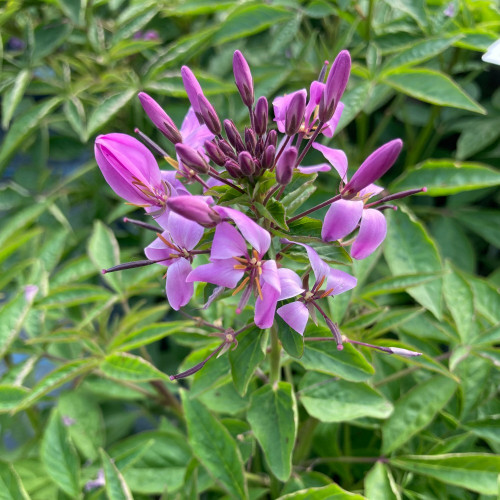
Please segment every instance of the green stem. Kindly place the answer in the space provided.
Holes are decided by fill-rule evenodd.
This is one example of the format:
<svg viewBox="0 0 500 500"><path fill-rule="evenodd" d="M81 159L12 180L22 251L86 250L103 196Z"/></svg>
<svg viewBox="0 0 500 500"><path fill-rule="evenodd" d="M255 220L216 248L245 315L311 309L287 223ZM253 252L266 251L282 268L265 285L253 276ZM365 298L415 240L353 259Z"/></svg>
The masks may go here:
<svg viewBox="0 0 500 500"><path fill-rule="evenodd" d="M319 421L314 418L310 417L302 423L299 430L298 435L298 439L295 448L293 456L293 463L298 464L302 463L310 454L313 439L314 431L318 425Z"/></svg>
<svg viewBox="0 0 500 500"><path fill-rule="evenodd" d="M370 41L371 37L371 28L373 16L374 6L375 1L373 0L369 0L369 4L368 13L366 21L365 39Z"/></svg>
<svg viewBox="0 0 500 500"><path fill-rule="evenodd" d="M281 346L278 337L278 332L276 323L273 323L273 325L271 328L271 339L270 362L270 381L273 386L279 382L280 378L280 368Z"/></svg>

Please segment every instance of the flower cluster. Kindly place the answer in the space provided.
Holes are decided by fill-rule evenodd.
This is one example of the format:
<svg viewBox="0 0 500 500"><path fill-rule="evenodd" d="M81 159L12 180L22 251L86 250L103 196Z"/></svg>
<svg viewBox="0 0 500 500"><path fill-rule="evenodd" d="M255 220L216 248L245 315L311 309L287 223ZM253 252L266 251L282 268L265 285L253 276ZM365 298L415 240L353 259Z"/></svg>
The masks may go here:
<svg viewBox="0 0 500 500"><path fill-rule="evenodd" d="M173 146L175 158L137 129L141 141L128 135L116 133L99 136L94 144L97 162L106 180L116 193L129 203L144 208L159 226L137 221L130 221L157 232L157 237L145 250L147 260L124 264L102 271L107 272L156 263L166 267L166 295L171 308L178 310L190 302L196 282L215 285L206 307L215 300L231 294L239 297L236 313L240 313L250 302L254 304L254 323L261 329L270 328L278 316L294 330L302 335L310 318L317 323L317 311L325 319L341 350L344 338L321 306L321 302L356 287L356 278L344 271L330 267L324 248L342 247L353 259L364 259L376 250L385 238L387 228L383 210L395 207L388 202L426 189L381 196L383 188L373 184L396 162L403 143L398 139L385 144L370 155L348 181L346 153L317 142L320 136L333 137L343 109L342 97L350 76L351 58L347 51L339 52L325 80L329 65L326 61L317 81L312 82L308 95L305 88L273 100L274 122L269 119L269 106L266 97L255 99L252 75L243 54L236 50L233 60L234 77L240 96L249 113L249 125L241 133L231 119L221 120L190 69L184 65L180 73L191 105L180 129L155 100L141 91L138 98L151 121ZM319 172L329 171L333 167L340 176L339 192L325 202L292 216L310 192L303 185L311 186ZM304 226L320 221L304 217L324 207L329 207L319 232L304 235ZM311 147L323 154L325 163L306 167L302 163ZM172 169L161 171L152 151L165 159ZM297 253L307 257L308 265L297 274ZM232 330L225 338L224 344L235 342L236 333Z"/></svg>

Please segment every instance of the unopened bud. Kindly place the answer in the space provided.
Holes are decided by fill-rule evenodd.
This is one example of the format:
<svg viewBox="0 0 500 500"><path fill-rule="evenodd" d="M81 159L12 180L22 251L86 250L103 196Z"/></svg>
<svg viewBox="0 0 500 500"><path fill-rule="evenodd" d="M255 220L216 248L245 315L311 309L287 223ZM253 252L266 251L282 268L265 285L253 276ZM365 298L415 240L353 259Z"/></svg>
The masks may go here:
<svg viewBox="0 0 500 500"><path fill-rule="evenodd" d="M245 135L244 133L245 141L246 150L253 154L254 155L257 142L257 138L255 133L253 129L245 128Z"/></svg>
<svg viewBox="0 0 500 500"><path fill-rule="evenodd" d="M155 100L147 94L141 91L138 95L139 99L144 110L154 124L170 142L174 144L182 142L182 137L174 122Z"/></svg>
<svg viewBox="0 0 500 500"><path fill-rule="evenodd" d="M266 132L267 128L268 120L268 100L263 96L258 99L255 107L254 116L254 123L255 131L258 136L262 136Z"/></svg>
<svg viewBox="0 0 500 500"><path fill-rule="evenodd" d="M253 160L252 155L246 151L242 151L238 157L238 162L242 173L246 176L250 176L254 174L255 170L255 164Z"/></svg>
<svg viewBox="0 0 500 500"><path fill-rule="evenodd" d="M242 177L242 173L238 163L231 159L228 159L225 163L225 167L227 171L232 177L237 179L241 177Z"/></svg>
<svg viewBox="0 0 500 500"><path fill-rule="evenodd" d="M211 141L206 140L204 144L205 151L208 156L216 165L220 166L224 166L226 160L226 156L218 145Z"/></svg>
<svg viewBox="0 0 500 500"><path fill-rule="evenodd" d="M276 181L281 185L285 185L289 184L292 179L295 165L295 162L297 158L297 151L295 147L290 147L283 152L277 162L276 167Z"/></svg>
<svg viewBox="0 0 500 500"><path fill-rule="evenodd" d="M329 63L329 61L325 60L319 75L318 77L318 81L321 83L324 83L326 75L326 73Z"/></svg>
<svg viewBox="0 0 500 500"><path fill-rule="evenodd" d="M249 108L253 105L254 99L253 81L249 66L241 52L236 50L233 57L233 70L236 84L244 104Z"/></svg>
<svg viewBox="0 0 500 500"><path fill-rule="evenodd" d="M182 66L181 70L181 74L184 86L188 96L188 98L200 124L203 124L203 118L201 114L200 107L198 99L198 94L203 94L202 88L193 73L190 68L186 66Z"/></svg>
<svg viewBox="0 0 500 500"><path fill-rule="evenodd" d="M270 130L267 135L266 140L265 146L273 145L276 149L277 143L277 134L276 130L272 129L274 130Z"/></svg>
<svg viewBox="0 0 500 500"><path fill-rule="evenodd" d="M224 154L229 157L236 161L237 160L237 156L233 148L228 142L223 139L218 141L218 145Z"/></svg>
<svg viewBox="0 0 500 500"><path fill-rule="evenodd" d="M301 92L296 92L291 100L289 105L286 111L285 124L285 133L289 136L295 135L299 130L303 122L306 105L306 100L305 93Z"/></svg>
<svg viewBox="0 0 500 500"><path fill-rule="evenodd" d="M227 119L224 122L224 126L228 140L238 153L246 149L243 143L240 135L234 123L231 120Z"/></svg>
<svg viewBox="0 0 500 500"><path fill-rule="evenodd" d="M389 350L390 348L392 354L394 354L406 357L415 357L420 356L423 354L422 353L401 348L393 347L389 347Z"/></svg>
<svg viewBox="0 0 500 500"><path fill-rule="evenodd" d="M200 109L200 112L203 118L205 124L209 130L211 132L215 135L220 135L221 131L221 124L217 114L213 106L203 94L198 94L198 101Z"/></svg>
<svg viewBox="0 0 500 500"><path fill-rule="evenodd" d="M344 92L350 75L351 65L351 59L348 50L344 50L339 53L331 67L320 102L319 109L319 120L324 123L331 119Z"/></svg>
<svg viewBox="0 0 500 500"><path fill-rule="evenodd" d="M263 169L269 169L273 166L274 162L276 149L273 145L269 145L265 150L263 155L262 156L261 165Z"/></svg>
<svg viewBox="0 0 500 500"><path fill-rule="evenodd" d="M206 174L209 170L209 166L204 159L200 153L193 148L184 144L180 143L175 146L176 152L184 165L184 166L197 172L201 174Z"/></svg>
<svg viewBox="0 0 500 500"><path fill-rule="evenodd" d="M264 150L264 143L265 143L262 137L260 137L257 141L257 143L255 149L255 153L254 153L256 157L260 157L262 154Z"/></svg>
<svg viewBox="0 0 500 500"><path fill-rule="evenodd" d="M206 227L212 227L221 221L221 217L211 208L207 202L205 197L201 196L182 195L181 196L172 197L167 200L167 205L171 210L184 217Z"/></svg>

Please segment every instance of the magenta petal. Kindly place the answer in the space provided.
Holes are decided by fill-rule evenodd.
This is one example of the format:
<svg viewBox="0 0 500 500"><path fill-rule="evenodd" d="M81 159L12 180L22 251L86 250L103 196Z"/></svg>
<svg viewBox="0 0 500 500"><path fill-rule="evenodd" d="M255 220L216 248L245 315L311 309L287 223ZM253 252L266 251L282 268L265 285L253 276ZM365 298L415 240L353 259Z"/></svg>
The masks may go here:
<svg viewBox="0 0 500 500"><path fill-rule="evenodd" d="M330 138L333 137L335 131L337 127L344 109L344 105L341 101L337 107L332 118L327 122L323 128L322 132L325 136Z"/></svg>
<svg viewBox="0 0 500 500"><path fill-rule="evenodd" d="M305 174L311 174L319 172L327 172L331 170L331 166L325 163L320 164L311 166L300 166L296 168L302 173Z"/></svg>
<svg viewBox="0 0 500 500"><path fill-rule="evenodd" d="M268 260L263 263L262 268L262 274L260 278L262 282L266 283L280 294L281 288L280 279L277 266L275 260Z"/></svg>
<svg viewBox="0 0 500 500"><path fill-rule="evenodd" d="M189 261L183 258L178 258L173 264L169 266L166 279L166 292L168 301L171 307L176 310L185 305L189 302L194 292L194 287L193 283L185 281L192 270Z"/></svg>
<svg viewBox="0 0 500 500"><path fill-rule="evenodd" d="M371 198L369 197L375 196L381 193L384 189L383 187L377 185L372 183L367 186L360 191L359 194L360 197L366 197Z"/></svg>
<svg viewBox="0 0 500 500"><path fill-rule="evenodd" d="M364 205L362 201L353 201L341 199L331 204L331 205L325 217L321 233L323 241L334 241L343 238L352 232L356 227L362 215Z"/></svg>
<svg viewBox="0 0 500 500"><path fill-rule="evenodd" d="M161 238L156 238L153 242L144 249L145 254L148 259L157 261L161 260L160 264L169 266L172 261L170 258L170 254L174 251L166 246L164 242L159 239ZM168 231L165 231L162 235L168 241L170 241L170 237Z"/></svg>
<svg viewBox="0 0 500 500"><path fill-rule="evenodd" d="M346 177L348 166L348 162L347 158L345 154L342 150L330 148L318 143L313 143L313 148L321 152L325 158L326 158L339 174L342 180L346 181Z"/></svg>
<svg viewBox="0 0 500 500"><path fill-rule="evenodd" d="M285 124L286 114L289 106L294 96L300 93L304 95L304 98L307 98L307 92L305 89L301 89L301 90L293 92L284 96L275 98L273 101L274 115L274 120L277 123L278 129L281 133L285 133Z"/></svg>
<svg viewBox="0 0 500 500"><path fill-rule="evenodd" d="M233 259L226 259L224 260L217 260L212 263L199 266L190 273L187 278L187 282L195 282L193 281L210 283L229 288L234 288L237 284L244 274L243 270L234 270L235 260Z"/></svg>
<svg viewBox="0 0 500 500"><path fill-rule="evenodd" d="M202 237L204 232L204 228L195 222L188 220L175 212L171 211L168 219L167 228L170 233L175 244L183 249L192 250L198 243Z"/></svg>
<svg viewBox="0 0 500 500"><path fill-rule="evenodd" d="M376 209L365 209L363 212L359 233L351 248L351 256L356 259L360 260L365 258L375 251L385 238L387 231L387 224L384 215Z"/></svg>
<svg viewBox="0 0 500 500"><path fill-rule="evenodd" d="M277 302L279 295L279 291L269 284L265 282L262 286L263 301L258 296L255 305L255 310L254 321L257 326L262 329L269 328L273 325Z"/></svg>
<svg viewBox="0 0 500 500"><path fill-rule="evenodd" d="M309 100L306 107L304 118L307 128L312 124L310 119L317 105L319 105L321 98L325 85L324 83L317 81L312 81L309 92Z"/></svg>
<svg viewBox="0 0 500 500"><path fill-rule="evenodd" d="M278 269L278 273L280 281L281 292L278 300L284 300L290 298L295 297L305 291L302 286L302 282L299 276L293 271L289 269L285 268Z"/></svg>
<svg viewBox="0 0 500 500"><path fill-rule="evenodd" d="M245 241L239 233L233 226L226 222L219 223L216 228L211 251L211 259L232 259L232 257L246 255L247 253L247 249ZM238 264L237 260L233 260L233 264Z"/></svg>
<svg viewBox="0 0 500 500"><path fill-rule="evenodd" d="M229 218L233 220L245 239L249 242L254 249L256 249L260 256L263 256L269 248L271 240L269 232L265 230L244 214L234 209L226 207L213 207L221 216Z"/></svg>
<svg viewBox="0 0 500 500"><path fill-rule="evenodd" d="M331 269L330 273L327 280L326 288L327 290L334 289L329 295L338 295L355 287L357 283L357 279L349 274L343 271L335 269Z"/></svg>
<svg viewBox="0 0 500 500"><path fill-rule="evenodd" d="M277 310L277 313L289 326L300 334L303 335L309 317L309 313L306 306L301 302L296 301L289 304L284 305Z"/></svg>

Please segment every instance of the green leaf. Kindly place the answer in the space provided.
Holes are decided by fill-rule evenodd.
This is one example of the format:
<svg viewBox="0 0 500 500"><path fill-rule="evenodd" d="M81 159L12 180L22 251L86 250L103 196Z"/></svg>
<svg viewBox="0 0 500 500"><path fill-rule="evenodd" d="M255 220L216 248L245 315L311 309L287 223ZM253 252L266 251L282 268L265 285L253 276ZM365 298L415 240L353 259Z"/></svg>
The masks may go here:
<svg viewBox="0 0 500 500"><path fill-rule="evenodd" d="M364 481L365 487L365 495L371 500L400 500L401 498L393 479L386 465L381 462L376 462L375 464L365 477Z"/></svg>
<svg viewBox="0 0 500 500"><path fill-rule="evenodd" d="M391 191L401 191L411 189L417 189L424 186L427 187L426 195L433 196L444 196L477 189L493 186L500 185L500 172L487 166L476 163L460 162L449 160L428 160L413 169L408 170L392 183L390 187Z"/></svg>
<svg viewBox="0 0 500 500"><path fill-rule="evenodd" d="M164 380L170 382L170 378L143 358L127 353L116 353L106 357L99 367L105 376L118 380L135 381Z"/></svg>
<svg viewBox="0 0 500 500"><path fill-rule="evenodd" d="M122 475L116 466L103 449L100 449L101 460L105 477L105 488L106 494L109 500L133 500L132 494Z"/></svg>
<svg viewBox="0 0 500 500"><path fill-rule="evenodd" d="M52 290L48 295L37 302L37 306L48 309L68 307L95 302L103 302L111 298L111 294L104 288L92 285L80 285L66 285L58 287Z"/></svg>
<svg viewBox="0 0 500 500"><path fill-rule="evenodd" d="M337 422L348 421L363 417L386 418L391 414L393 409L392 404L383 397L378 391L363 383L355 383L342 380L337 380L329 376L312 372L308 372L301 381L300 386L299 398L309 415L323 422Z"/></svg>
<svg viewBox="0 0 500 500"><path fill-rule="evenodd" d="M88 125L86 135L86 139L94 135L98 130L112 119L132 98L136 94L135 90L130 89L110 97L101 102L93 111L90 115L88 121Z"/></svg>
<svg viewBox="0 0 500 500"><path fill-rule="evenodd" d="M0 413L4 413L8 412L18 406L21 401L25 398L29 390L23 387L11 385L4 384L0 384Z"/></svg>
<svg viewBox="0 0 500 500"><path fill-rule="evenodd" d="M292 386L285 382L280 382L273 386L268 384L253 393L251 397L250 407L247 413L247 418L253 432L263 451L270 469L279 480L286 481L290 477L292 464L292 454L297 433L298 417L296 401Z"/></svg>
<svg viewBox="0 0 500 500"><path fill-rule="evenodd" d="M181 3L171 5L167 4L166 7L171 9L171 13L176 16L193 16L203 14L209 14L221 10L227 10L238 2L234 0L219 0L218 2L214 2L211 0L186 0Z"/></svg>
<svg viewBox="0 0 500 500"><path fill-rule="evenodd" d="M46 99L40 103L31 107L24 113L16 119L10 128L3 141L0 151L0 173L4 170L10 157L15 153L26 140L34 130L38 129L41 122L61 101L62 97L55 97L50 99ZM39 208L41 207L38 203L34 205Z"/></svg>
<svg viewBox="0 0 500 500"><path fill-rule="evenodd" d="M275 224L282 229L286 231L289 229L286 223L286 212L284 207L282 203L272 198L267 204L267 206L257 202L253 203L263 217L268 220Z"/></svg>
<svg viewBox="0 0 500 500"><path fill-rule="evenodd" d="M219 29L214 36L214 44L220 44L246 37L264 30L283 21L287 21L292 16L292 12L280 7L263 4L256 4L248 6L244 5L231 13L221 24Z"/></svg>
<svg viewBox="0 0 500 500"><path fill-rule="evenodd" d="M238 446L225 427L198 401L189 399L189 393L181 391L182 398L187 424L190 444L195 454L213 477L235 498L248 499L247 485L245 480L241 455Z"/></svg>
<svg viewBox="0 0 500 500"><path fill-rule="evenodd" d="M465 225L470 230L477 234L496 247L500 247L500 214L498 210L492 210L476 208L467 208L458 210L452 212L453 215L459 223ZM482 221L479 225L478 221Z"/></svg>
<svg viewBox="0 0 500 500"><path fill-rule="evenodd" d="M282 496L281 496L276 500L367 500L366 498L360 495L349 492L343 489L339 485L334 484L322 487L312 488L305 489Z"/></svg>
<svg viewBox="0 0 500 500"><path fill-rule="evenodd" d="M31 302L26 299L24 292L21 292L15 297L0 309L0 360L5 354L14 340L15 340L19 333L23 323L31 307Z"/></svg>
<svg viewBox="0 0 500 500"><path fill-rule="evenodd" d="M374 369L358 351L354 347L349 344L344 344L343 350L338 351L335 342L326 340L324 341L313 341L306 342L303 356L298 362L308 369L340 377L347 380L355 382L365 381L373 375Z"/></svg>
<svg viewBox="0 0 500 500"><path fill-rule="evenodd" d="M445 406L454 393L457 387L457 383L449 377L437 375L415 387L396 402L392 414L382 427L383 444L382 453L387 454L399 448L432 421L440 410Z"/></svg>
<svg viewBox="0 0 500 500"><path fill-rule="evenodd" d="M344 105L344 109L335 132L337 134L345 127L362 111L369 100L372 89L372 83L367 81L365 82L359 83L353 88L347 91L342 98L342 102Z"/></svg>
<svg viewBox="0 0 500 500"><path fill-rule="evenodd" d="M282 203L286 209L288 216L291 216L316 190L314 183L317 177L317 174L309 175L303 174L299 172L296 172L291 183L287 186L288 190L293 190L282 198ZM298 180L299 185L294 184Z"/></svg>
<svg viewBox="0 0 500 500"><path fill-rule="evenodd" d="M229 355L229 359L234 386L240 395L244 396L248 390L248 385L254 374L256 369L265 357L265 351L268 340L268 333L257 328L253 328L239 334L237 338L238 344L236 348L230 350Z"/></svg>
<svg viewBox="0 0 500 500"><path fill-rule="evenodd" d="M392 273L397 276L402 275L424 273L441 273L441 263L437 249L424 228L409 212L402 207L397 213L391 213L388 217L388 233L384 248L385 258ZM408 289L408 293L416 300L430 311L440 320L442 312L442 300L441 296L442 280L438 279L426 284Z"/></svg>
<svg viewBox="0 0 500 500"><path fill-rule="evenodd" d="M462 88L446 75L438 71L420 68L422 69L401 69L390 73L383 78L383 82L405 94L428 103L468 110L476 113L486 114L485 109L463 91Z"/></svg>
<svg viewBox="0 0 500 500"><path fill-rule="evenodd" d="M73 97L67 99L64 104L64 113L69 123L73 129L78 135L81 141L85 142L86 139L85 110L81 101L75 96L71 96Z"/></svg>
<svg viewBox="0 0 500 500"><path fill-rule="evenodd" d="M19 476L12 465L0 461L0 500L31 500L25 489Z"/></svg>
<svg viewBox="0 0 500 500"><path fill-rule="evenodd" d="M494 142L500 135L500 120L497 118L490 119L482 117L481 118L468 121L464 126L463 130L457 142L457 147L456 156L458 160L462 160L474 155L476 153L481 151Z"/></svg>
<svg viewBox="0 0 500 500"><path fill-rule="evenodd" d="M466 280L447 263L446 266L447 273L445 273L443 280L443 293L447 306L450 311L462 341L465 344L470 343L475 335L475 325L474 318L475 314L472 291Z"/></svg>
<svg viewBox="0 0 500 500"><path fill-rule="evenodd" d="M366 286L359 292L362 297L368 297L401 292L413 287L422 285L439 278L441 278L442 274L430 273L421 273L417 274L410 274L393 277L383 278Z"/></svg>
<svg viewBox="0 0 500 500"><path fill-rule="evenodd" d="M49 477L66 493L72 498L76 499L81 497L79 484L80 468L79 460L75 450L69 439L66 427L63 424L61 416L57 410L53 410L52 412L41 443L40 454L41 460Z"/></svg>
<svg viewBox="0 0 500 500"><path fill-rule="evenodd" d="M291 328L280 316L276 315L275 320L277 324L278 330L278 336L281 343L284 349L291 357L296 358L301 358L303 354L304 350L304 343L303 336Z"/></svg>
<svg viewBox="0 0 500 500"><path fill-rule="evenodd" d="M486 495L498 495L498 476L500 469L500 456L496 455L476 453L454 453L456 454L407 456L398 457L390 460L391 465L413 473L431 477L438 480Z"/></svg>
<svg viewBox="0 0 500 500"><path fill-rule="evenodd" d="M39 25L35 31L34 47L32 57L34 61L36 61L51 54L61 45L72 30L72 26L67 23L58 24L54 22L49 25Z"/></svg>
<svg viewBox="0 0 500 500"><path fill-rule="evenodd" d="M97 360L90 358L84 359L72 361L61 366L51 372L43 378L35 385L31 391L16 408L16 411L26 408L30 406L42 397L67 382L91 370L97 365Z"/></svg>
<svg viewBox="0 0 500 500"><path fill-rule="evenodd" d="M12 86L12 87L7 90L2 97L2 127L4 130L8 128L9 123L18 105L21 100L28 85L31 79L31 71L28 69L23 69L18 73Z"/></svg>
<svg viewBox="0 0 500 500"><path fill-rule="evenodd" d="M141 346L150 344L156 341L176 333L182 333L189 327L193 326L193 321L169 321L171 322L159 323L155 323L131 332L119 335L111 342L109 349L114 350L122 351L135 349Z"/></svg>

